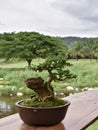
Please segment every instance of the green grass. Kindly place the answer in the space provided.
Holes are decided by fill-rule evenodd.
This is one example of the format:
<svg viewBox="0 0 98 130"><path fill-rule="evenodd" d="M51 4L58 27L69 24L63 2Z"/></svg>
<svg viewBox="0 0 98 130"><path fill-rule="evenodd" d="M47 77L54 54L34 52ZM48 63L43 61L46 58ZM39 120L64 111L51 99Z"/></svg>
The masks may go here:
<svg viewBox="0 0 98 130"><path fill-rule="evenodd" d="M0 68L23 68L27 66L27 63L24 61L17 61L9 62L5 62L2 58L0 61Z"/></svg>
<svg viewBox="0 0 98 130"><path fill-rule="evenodd" d="M2 59L0 59L0 68L24 68L28 67L28 66L27 62L23 60L22 62L22 60L18 60L10 62L6 62ZM39 64L39 60L41 64L44 60L40 58L37 59L34 59L32 62L32 64L37 65L35 64Z"/></svg>
<svg viewBox="0 0 98 130"><path fill-rule="evenodd" d="M98 130L98 120L96 121L85 130Z"/></svg>
<svg viewBox="0 0 98 130"><path fill-rule="evenodd" d="M90 61L91 60L81 60L77 61L75 60L73 60L68 62L71 62L73 65L70 70L74 73L77 74L77 79L72 81L74 82L74 86L77 86L82 88L85 87L97 87L98 85L98 61L94 60Z"/></svg>

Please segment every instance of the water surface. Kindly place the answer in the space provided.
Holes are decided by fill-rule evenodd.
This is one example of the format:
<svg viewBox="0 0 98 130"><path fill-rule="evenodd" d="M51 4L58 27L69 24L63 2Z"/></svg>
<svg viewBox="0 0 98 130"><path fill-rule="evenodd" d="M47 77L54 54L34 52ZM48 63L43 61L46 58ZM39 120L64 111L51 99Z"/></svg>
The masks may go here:
<svg viewBox="0 0 98 130"><path fill-rule="evenodd" d="M11 96L6 96L2 95L1 97L0 95L0 118L1 118L14 114L18 112L18 111L15 105L16 102L25 98L27 98L27 96L18 97L16 96L9 97Z"/></svg>

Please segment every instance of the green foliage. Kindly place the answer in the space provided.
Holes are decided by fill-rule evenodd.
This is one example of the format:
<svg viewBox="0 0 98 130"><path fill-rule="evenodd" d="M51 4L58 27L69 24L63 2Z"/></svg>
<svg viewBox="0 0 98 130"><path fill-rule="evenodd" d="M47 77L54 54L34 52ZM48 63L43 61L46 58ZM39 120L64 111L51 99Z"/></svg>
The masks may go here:
<svg viewBox="0 0 98 130"><path fill-rule="evenodd" d="M47 58L44 62L44 63L32 67L33 71L43 72L44 71L48 72L48 76L46 81L41 77L29 78L25 80L25 82L28 88L33 89L35 92L37 96L36 96L39 100L43 102L43 101L49 99L49 101L51 97L53 98L55 97L54 92L54 90L52 86L52 82L55 81L63 81L67 79L77 78L76 77L76 75L71 74L69 69L66 69L63 67L67 66L71 66L71 64L66 62L66 56L64 52L59 50L58 52L57 50L56 54L54 53L55 54L51 56L51 55L47 57Z"/></svg>
<svg viewBox="0 0 98 130"><path fill-rule="evenodd" d="M56 55L50 56L48 57L44 63L40 64L37 66L33 66L32 68L33 70L41 72L46 70L49 74L49 76L51 79L52 80L57 80L62 81L67 79L74 78L77 76L72 74L71 74L69 70L67 68L67 70L63 67L67 66L71 66L73 64L68 63L66 60L66 55L63 53L59 52L58 55L54 56Z"/></svg>
<svg viewBox="0 0 98 130"><path fill-rule="evenodd" d="M34 59L40 57L45 58L49 55L54 53L54 51L60 49L58 50L62 50L66 51L66 47L67 48L61 40L55 37L46 36L38 33L36 32L21 32L17 33L5 33L0 35L0 57L2 58L6 58L4 59L9 60L15 58L19 58L26 61L27 62L29 67L31 66L32 59Z"/></svg>
<svg viewBox="0 0 98 130"><path fill-rule="evenodd" d="M79 42L81 41L76 41L72 43L69 47L68 54L69 57L72 58L77 59L77 60L81 58L84 59L82 58L87 58L91 60L92 59L97 59L98 61L98 38L87 38L89 39L84 39L86 40Z"/></svg>
<svg viewBox="0 0 98 130"><path fill-rule="evenodd" d="M61 37L56 37L46 36L37 32L23 32L15 33L11 32L13 33L6 33L0 34L0 58L5 58L6 61L11 60L12 60L15 58L21 59L26 61L28 64L28 66L31 66L32 59L39 58L37 57L45 58L50 55L52 54L53 55L57 53L58 51L63 50L66 54L67 52L67 56L72 59L77 59L77 60L81 58L97 59L98 61L98 38L89 38L71 37L65 37L59 38ZM64 44L65 43L67 44Z"/></svg>
<svg viewBox="0 0 98 130"><path fill-rule="evenodd" d="M81 42L76 41L78 42L73 42L70 48L69 49L69 53L70 57L74 58L78 60L80 56L81 57L83 58L84 57L83 50L83 43Z"/></svg>

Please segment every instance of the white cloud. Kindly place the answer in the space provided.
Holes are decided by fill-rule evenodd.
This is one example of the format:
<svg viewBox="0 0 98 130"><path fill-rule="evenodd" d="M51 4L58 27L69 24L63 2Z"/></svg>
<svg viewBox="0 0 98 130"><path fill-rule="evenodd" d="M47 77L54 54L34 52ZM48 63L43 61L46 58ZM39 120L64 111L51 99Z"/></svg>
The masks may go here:
<svg viewBox="0 0 98 130"><path fill-rule="evenodd" d="M76 36L97 36L98 34L97 28L98 26L98 8L97 10L98 5L98 1L96 0L50 0L4 0L0 0L0 32L5 32L10 31L8 32L17 31L36 31L49 35L60 35L64 36L69 35Z"/></svg>

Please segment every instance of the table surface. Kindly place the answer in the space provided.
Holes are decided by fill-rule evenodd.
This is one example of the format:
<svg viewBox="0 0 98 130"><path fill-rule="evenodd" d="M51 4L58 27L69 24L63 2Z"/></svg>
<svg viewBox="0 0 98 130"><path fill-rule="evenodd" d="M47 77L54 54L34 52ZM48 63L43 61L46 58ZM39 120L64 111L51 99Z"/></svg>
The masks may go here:
<svg viewBox="0 0 98 130"><path fill-rule="evenodd" d="M7 117L3 118L0 119L0 130L82 130L84 129L93 122L98 119L98 88L96 88L96 89L83 92L74 94L63 99L68 100L72 103L71 104L68 109L66 116L62 122L57 125L53 126L46 126L48 127L42 126L29 126L23 122L20 118L18 113Z"/></svg>

